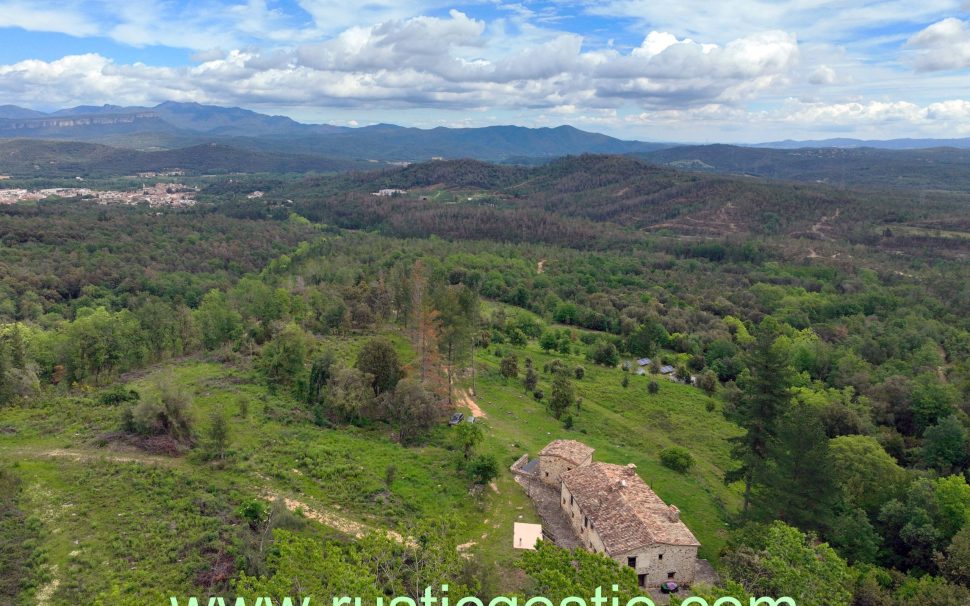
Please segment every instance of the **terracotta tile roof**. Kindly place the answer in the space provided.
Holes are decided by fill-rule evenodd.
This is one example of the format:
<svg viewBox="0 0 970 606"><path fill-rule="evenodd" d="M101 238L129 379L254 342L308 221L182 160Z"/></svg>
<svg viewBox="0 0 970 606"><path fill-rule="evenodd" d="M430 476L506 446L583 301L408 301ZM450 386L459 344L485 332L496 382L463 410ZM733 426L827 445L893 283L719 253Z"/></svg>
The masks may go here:
<svg viewBox="0 0 970 606"><path fill-rule="evenodd" d="M555 440L549 444L539 452L539 455L557 456L578 465L582 463L591 456L595 449L592 448L581 442L573 440Z"/></svg>
<svg viewBox="0 0 970 606"><path fill-rule="evenodd" d="M678 509L664 503L637 474L634 466L623 466L596 462L562 474L563 482L585 516L589 518L609 554L618 555L652 544L699 546L697 539L680 519Z"/></svg>

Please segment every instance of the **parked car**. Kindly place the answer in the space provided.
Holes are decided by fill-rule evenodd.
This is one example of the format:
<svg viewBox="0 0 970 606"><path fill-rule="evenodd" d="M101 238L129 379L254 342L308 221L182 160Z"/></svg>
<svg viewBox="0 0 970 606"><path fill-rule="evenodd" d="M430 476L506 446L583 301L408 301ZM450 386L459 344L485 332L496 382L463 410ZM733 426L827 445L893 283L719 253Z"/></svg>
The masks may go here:
<svg viewBox="0 0 970 606"><path fill-rule="evenodd" d="M672 581L668 581L660 585L661 592L665 594L675 593L679 591L679 586L676 582Z"/></svg>
<svg viewBox="0 0 970 606"><path fill-rule="evenodd" d="M454 413L449 422L449 426L454 426L460 424L464 418L464 414L460 412Z"/></svg>

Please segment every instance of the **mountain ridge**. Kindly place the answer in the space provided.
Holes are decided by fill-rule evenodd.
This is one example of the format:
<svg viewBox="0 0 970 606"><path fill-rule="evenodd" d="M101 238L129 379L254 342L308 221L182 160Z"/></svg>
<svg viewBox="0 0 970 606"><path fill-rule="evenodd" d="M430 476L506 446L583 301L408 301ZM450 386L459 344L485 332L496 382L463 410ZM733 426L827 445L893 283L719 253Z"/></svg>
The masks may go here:
<svg viewBox="0 0 970 606"><path fill-rule="evenodd" d="M14 106L0 107L0 137L87 141L140 149L171 149L212 142L254 150L385 161L420 161L440 157L473 157L489 160L500 160L511 156L552 157L573 153L629 153L656 149L666 144L621 140L604 134L587 132L568 125L534 128L511 125L501 125L476 128L450 128L442 126L426 129L388 124L378 124L355 128L326 124L303 124L285 116L272 116L241 108L166 101L153 107L104 105L100 106L79 106L45 113Z"/></svg>

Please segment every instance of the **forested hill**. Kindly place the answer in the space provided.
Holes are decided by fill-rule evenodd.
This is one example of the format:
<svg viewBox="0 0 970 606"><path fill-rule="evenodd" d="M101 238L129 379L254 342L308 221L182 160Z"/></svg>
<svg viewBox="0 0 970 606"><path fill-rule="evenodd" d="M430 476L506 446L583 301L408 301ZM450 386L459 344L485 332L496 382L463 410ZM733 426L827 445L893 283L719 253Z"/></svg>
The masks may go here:
<svg viewBox="0 0 970 606"><path fill-rule="evenodd" d="M180 169L190 174L242 172L246 173L267 172L280 173L333 172L360 168L362 164L351 161L304 155L264 152L235 148L217 144L204 144L180 149L156 151L137 151L90 143L18 139L0 140L0 174L16 177L110 177L128 175L139 172Z"/></svg>
<svg viewBox="0 0 970 606"><path fill-rule="evenodd" d="M775 149L726 145L704 145L675 147L637 154L640 159L690 171L751 175L767 178L826 183L836 186L870 186L882 188L927 189L970 191L970 149L950 147L923 149L895 150L870 147L850 148L835 147L787 149Z"/></svg>
<svg viewBox="0 0 970 606"><path fill-rule="evenodd" d="M678 171L620 156L573 156L532 169L456 160L329 176L237 175L205 179L193 208L151 208L58 198L0 207L0 492L0 604L158 604L173 595L267 595L294 587L315 595L375 590L381 596L466 578L481 595L548 595L550 578L574 596L623 581L638 596L634 570L596 554L560 551L550 543L525 554L512 548L514 523L540 520L507 466L558 438L582 440L605 462L630 463L666 503L675 504L720 577L722 588L690 587L699 595L791 595L800 606L965 606L970 599L970 279L967 194L853 190ZM479 416L475 423L447 424L455 410Z"/></svg>
<svg viewBox="0 0 970 606"><path fill-rule="evenodd" d="M311 178L283 185L270 192L267 200L295 200L298 212L309 218L355 229L381 227L395 234L412 236L434 234L449 237L562 242L561 238L580 238L577 243L587 246L608 246L637 237L637 232L661 232L693 237L718 238L780 235L818 241L819 246L838 238L896 249L933 246L937 254L967 255L970 239L963 236L967 229L965 216L970 200L965 193L924 192L917 196L906 190L873 191L862 188L844 189L827 185L776 182L733 176L683 172L622 156L583 155L563 158L535 168L501 166L470 160L432 162L388 170L324 178ZM385 199L370 194L386 188L407 190L408 194ZM263 207L236 203L234 212L262 214ZM596 224L592 232L583 225Z"/></svg>

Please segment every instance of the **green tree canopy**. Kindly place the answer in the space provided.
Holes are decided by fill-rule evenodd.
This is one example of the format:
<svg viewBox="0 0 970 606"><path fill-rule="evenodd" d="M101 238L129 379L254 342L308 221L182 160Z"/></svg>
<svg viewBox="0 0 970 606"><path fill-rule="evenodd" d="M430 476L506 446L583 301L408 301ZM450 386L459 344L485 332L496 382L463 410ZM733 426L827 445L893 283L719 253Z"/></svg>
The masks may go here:
<svg viewBox="0 0 970 606"><path fill-rule="evenodd" d="M402 378L404 373L399 361L397 353L390 341L385 338L377 337L369 340L365 343L358 354L355 367L359 370L373 376L373 388L376 395L393 391L398 382Z"/></svg>
<svg viewBox="0 0 970 606"><path fill-rule="evenodd" d="M906 480L906 473L875 439L868 436L853 435L834 438L830 442L831 468L833 475L841 490L843 496L847 502L868 512L876 512L881 505L901 492Z"/></svg>

